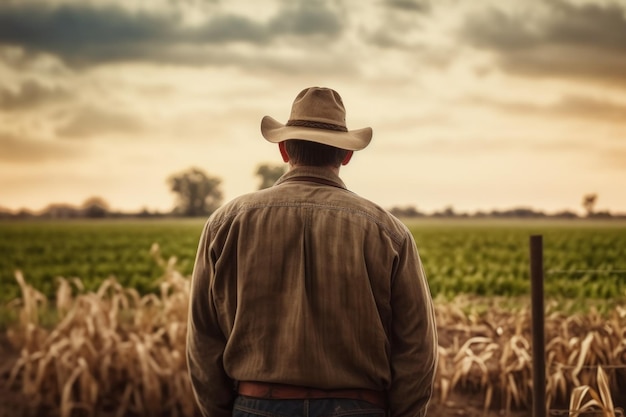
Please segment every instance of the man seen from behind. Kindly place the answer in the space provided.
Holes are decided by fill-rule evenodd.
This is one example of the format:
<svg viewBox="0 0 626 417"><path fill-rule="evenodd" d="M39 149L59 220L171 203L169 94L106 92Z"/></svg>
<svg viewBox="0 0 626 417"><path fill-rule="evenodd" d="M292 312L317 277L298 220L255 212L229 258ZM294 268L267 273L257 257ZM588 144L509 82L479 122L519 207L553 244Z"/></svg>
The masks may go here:
<svg viewBox="0 0 626 417"><path fill-rule="evenodd" d="M414 239L405 225L376 204L349 191L339 176L340 167L349 163L354 152L364 148L371 142L372 128L347 130L344 105L338 93L331 89L314 87L303 90L294 100L289 120L285 125L266 115L261 122L261 133L267 141L278 144L279 152L290 169L272 187L238 197L221 207L207 221L200 240L192 278L187 343L189 373L199 409L205 417L250 416L362 416L423 417L431 396L437 359L437 339L432 299Z"/></svg>

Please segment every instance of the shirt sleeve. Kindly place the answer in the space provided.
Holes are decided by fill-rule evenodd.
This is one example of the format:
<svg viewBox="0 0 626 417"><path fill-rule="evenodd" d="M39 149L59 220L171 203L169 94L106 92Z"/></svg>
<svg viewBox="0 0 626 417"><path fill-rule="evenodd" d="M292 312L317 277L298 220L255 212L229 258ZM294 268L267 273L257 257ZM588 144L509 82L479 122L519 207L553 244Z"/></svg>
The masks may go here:
<svg viewBox="0 0 626 417"><path fill-rule="evenodd" d="M234 384L225 372L223 364L223 354L226 343L226 338L219 325L217 315L212 298L211 282L213 281L214 267L210 254L210 223L207 223L201 236L191 281L186 349L188 369L194 394L201 413L205 417L231 417L235 395Z"/></svg>
<svg viewBox="0 0 626 417"><path fill-rule="evenodd" d="M407 229L407 235L403 246L400 250L392 283L391 302L392 309L391 344L391 365L392 377L391 388L388 393L391 417L420 417L424 416L432 394L437 362L437 350L438 344L433 303L425 274L414 240Z"/></svg>

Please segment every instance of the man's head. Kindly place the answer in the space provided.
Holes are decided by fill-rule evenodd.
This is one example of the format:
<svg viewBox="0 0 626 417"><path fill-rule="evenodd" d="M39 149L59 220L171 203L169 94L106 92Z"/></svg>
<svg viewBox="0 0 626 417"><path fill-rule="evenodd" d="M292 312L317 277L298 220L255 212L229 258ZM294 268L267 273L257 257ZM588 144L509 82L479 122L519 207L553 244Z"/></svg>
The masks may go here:
<svg viewBox="0 0 626 417"><path fill-rule="evenodd" d="M353 151L350 151L331 146L309 141L294 139L290 139L279 143L279 148L284 161L296 166L308 166L329 167L338 168L342 165L346 165L351 158Z"/></svg>
<svg viewBox="0 0 626 417"><path fill-rule="evenodd" d="M340 95L335 91L328 88L312 87L303 90L298 94L293 103L290 117L286 124L281 123L269 116L263 118L261 124L261 132L265 139L273 143L280 143L292 139L312 142L350 151L362 150L370 143L372 136L372 129L368 127L355 130L348 130L346 124L346 112Z"/></svg>

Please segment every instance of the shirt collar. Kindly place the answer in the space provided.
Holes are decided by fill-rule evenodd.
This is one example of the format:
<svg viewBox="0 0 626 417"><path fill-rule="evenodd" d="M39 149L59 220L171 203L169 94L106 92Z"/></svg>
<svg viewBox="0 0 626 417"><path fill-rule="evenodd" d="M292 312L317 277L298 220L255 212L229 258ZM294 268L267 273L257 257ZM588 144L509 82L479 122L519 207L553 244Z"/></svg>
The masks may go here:
<svg viewBox="0 0 626 417"><path fill-rule="evenodd" d="M291 180L306 180L307 176L312 182L318 179L320 183L331 185L347 190L345 183L335 174L330 170L324 167L304 166L293 168L279 178L275 184L278 185Z"/></svg>

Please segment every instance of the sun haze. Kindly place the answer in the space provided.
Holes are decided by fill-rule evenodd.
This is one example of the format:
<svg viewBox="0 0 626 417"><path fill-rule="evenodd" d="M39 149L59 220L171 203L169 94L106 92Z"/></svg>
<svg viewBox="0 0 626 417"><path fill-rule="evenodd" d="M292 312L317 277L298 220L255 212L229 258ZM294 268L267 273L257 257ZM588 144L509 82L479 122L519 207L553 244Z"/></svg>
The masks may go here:
<svg viewBox="0 0 626 417"><path fill-rule="evenodd" d="M25 0L0 3L0 207L40 209L52 202L80 203L90 196L99 195L119 210L171 210L174 200L166 185L166 177L195 165L222 179L226 199L256 189L255 166L280 161L278 149L261 138L259 124L264 114L286 123L294 96L303 88L316 85L334 88L344 97L349 128L373 127L373 144L358 153L341 174L350 189L385 206L414 205L425 212L448 206L464 211L527 206L547 211L580 210L583 194L597 193L599 209L626 212L626 6L625 2L568 0L509 2L482 0L478 2L397 0L381 1L218 1Z"/></svg>

